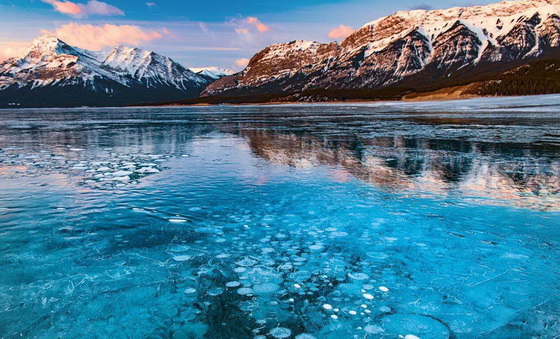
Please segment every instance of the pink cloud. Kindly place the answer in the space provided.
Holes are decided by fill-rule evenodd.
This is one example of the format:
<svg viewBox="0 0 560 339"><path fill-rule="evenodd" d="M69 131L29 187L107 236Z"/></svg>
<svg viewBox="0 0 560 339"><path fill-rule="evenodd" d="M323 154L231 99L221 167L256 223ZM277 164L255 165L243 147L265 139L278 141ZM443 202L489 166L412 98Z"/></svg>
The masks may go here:
<svg viewBox="0 0 560 339"><path fill-rule="evenodd" d="M356 30L351 27L343 25L341 25L329 31L329 32L327 36L330 38L337 39L343 39L349 36L356 31Z"/></svg>
<svg viewBox="0 0 560 339"><path fill-rule="evenodd" d="M9 58L22 56L29 46L28 42L10 41L5 42L0 40L0 62L4 61Z"/></svg>
<svg viewBox="0 0 560 339"><path fill-rule="evenodd" d="M239 27L240 28L235 28L236 33L241 34L249 34L250 32L249 30L245 28Z"/></svg>
<svg viewBox="0 0 560 339"><path fill-rule="evenodd" d="M247 35L254 31L262 34L270 31L271 27L263 23L256 17L248 17L246 18L237 18L233 19L229 22L227 24L235 27L236 33L240 34Z"/></svg>
<svg viewBox="0 0 560 339"><path fill-rule="evenodd" d="M153 30L146 31L137 26L129 25L118 25L108 24L97 26L98 25L70 23L61 26L52 31L43 30L42 32L51 34L68 43L71 45L86 49L99 50L108 47L113 47L121 44L134 45L138 45L153 40L161 39L167 30L163 29L161 33Z"/></svg>
<svg viewBox="0 0 560 339"><path fill-rule="evenodd" d="M254 25L254 26L260 33L264 33L270 31L270 27L262 23L258 18L254 17L249 17L244 21L248 24Z"/></svg>
<svg viewBox="0 0 560 339"><path fill-rule="evenodd" d="M235 60L235 65L241 67L246 67L249 63L250 59L246 58L243 58Z"/></svg>
<svg viewBox="0 0 560 339"><path fill-rule="evenodd" d="M62 1L56 0L41 0L44 2L52 5L55 11L72 16L78 18L84 18L90 15L101 15L105 16L122 15L126 14L122 10L116 7L100 1L96 0L90 0L85 4L71 2L66 0Z"/></svg>

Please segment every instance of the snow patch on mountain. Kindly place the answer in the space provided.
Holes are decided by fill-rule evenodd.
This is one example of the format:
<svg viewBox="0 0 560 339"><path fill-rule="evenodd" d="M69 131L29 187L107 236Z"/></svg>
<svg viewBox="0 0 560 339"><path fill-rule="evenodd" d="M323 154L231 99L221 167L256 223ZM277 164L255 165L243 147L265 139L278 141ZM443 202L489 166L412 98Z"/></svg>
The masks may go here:
<svg viewBox="0 0 560 339"><path fill-rule="evenodd" d="M197 74L209 77L213 79L218 79L225 76L232 75L235 73L234 71L217 67L213 66L209 66L211 67L192 68L191 66L190 70Z"/></svg>

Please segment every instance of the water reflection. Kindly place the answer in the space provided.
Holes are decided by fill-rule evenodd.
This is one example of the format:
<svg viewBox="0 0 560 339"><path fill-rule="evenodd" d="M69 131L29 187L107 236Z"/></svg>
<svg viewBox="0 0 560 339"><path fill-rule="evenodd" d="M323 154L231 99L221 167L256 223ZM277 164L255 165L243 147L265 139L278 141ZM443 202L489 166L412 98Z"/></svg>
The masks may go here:
<svg viewBox="0 0 560 339"><path fill-rule="evenodd" d="M218 133L239 136L245 140L254 154L272 164L303 168L322 166L332 167L332 179L345 181L355 178L384 189L407 194L458 194L473 198L483 198L484 203L503 204L547 210L559 210L560 172L560 120L549 104L541 113L538 106L532 108L536 113L496 110L490 114L486 111L447 111L441 112L415 111L405 107L353 107L335 106L313 107L267 107L109 110L105 109L85 110L3 111L3 124L0 128L0 175L4 177L33 173L38 174L47 169L68 173L77 168L92 171L103 167L99 162L121 162L120 170L141 170L144 163L144 173L160 171L165 166L155 166L149 156L164 158L188 154L194 140L212 137ZM97 181L92 175L85 179Z"/></svg>
<svg viewBox="0 0 560 339"><path fill-rule="evenodd" d="M264 130L241 129L238 133L245 138L255 154L274 164L303 168L325 165L339 167L336 171L343 180L347 180L345 172L361 180L383 188L398 191L445 194L458 193L469 196L489 198L492 203L508 204L545 209L560 209L560 160L556 157L543 156L540 150L511 148L506 145L486 144L462 140L416 139L402 136L330 141L328 137L320 139L309 134L281 133Z"/></svg>

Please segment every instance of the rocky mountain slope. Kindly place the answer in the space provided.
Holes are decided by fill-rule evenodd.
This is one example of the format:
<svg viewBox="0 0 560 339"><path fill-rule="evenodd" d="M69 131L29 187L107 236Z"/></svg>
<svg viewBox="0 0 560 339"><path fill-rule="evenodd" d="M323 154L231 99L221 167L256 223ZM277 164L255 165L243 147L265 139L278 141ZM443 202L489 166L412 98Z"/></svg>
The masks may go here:
<svg viewBox="0 0 560 339"><path fill-rule="evenodd" d="M209 85L203 93L204 96L238 96L281 93L294 93L316 89L338 90L343 89L377 89L395 87L420 89L445 87L489 74L506 71L536 59L560 57L560 0L523 0L519 1L506 1L486 6L460 7L441 10L416 10L399 12L368 23L340 43L321 44L316 42L300 41L271 45L253 57L245 70L235 75L224 77Z"/></svg>
<svg viewBox="0 0 560 339"><path fill-rule="evenodd" d="M174 100L197 96L214 79L207 76L197 74L185 68L171 59L156 53L135 48L120 46L109 52L95 52L73 47L52 36L47 35L36 39L21 57L9 59L0 65L0 107L12 105L25 106L51 106L112 105L131 104L152 101Z"/></svg>

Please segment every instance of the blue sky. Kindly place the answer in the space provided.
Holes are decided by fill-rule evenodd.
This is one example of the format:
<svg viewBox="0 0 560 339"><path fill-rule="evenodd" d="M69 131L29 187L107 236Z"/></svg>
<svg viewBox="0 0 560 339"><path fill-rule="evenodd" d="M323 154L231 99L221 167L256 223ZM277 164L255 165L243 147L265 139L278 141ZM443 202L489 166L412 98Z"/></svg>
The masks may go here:
<svg viewBox="0 0 560 339"><path fill-rule="evenodd" d="M32 39L44 33L51 33L72 44L91 49L107 49L119 44L134 45L169 56L188 67L216 66L237 70L242 69L248 58L269 44L300 39L324 42L339 40L365 23L400 10L419 8L440 8L486 4L495 1L483 0L444 0L416 1L396 0L392 1L360 0L265 0L258 1L242 0L146 0L0 0L0 59L19 54Z"/></svg>

